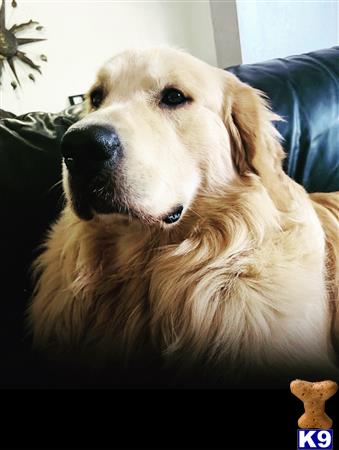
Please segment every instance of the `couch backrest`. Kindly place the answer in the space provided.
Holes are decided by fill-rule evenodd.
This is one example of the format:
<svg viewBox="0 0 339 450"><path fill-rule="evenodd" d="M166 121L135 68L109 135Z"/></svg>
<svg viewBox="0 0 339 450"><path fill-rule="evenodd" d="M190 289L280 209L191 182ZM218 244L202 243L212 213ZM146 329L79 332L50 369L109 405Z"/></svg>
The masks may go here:
<svg viewBox="0 0 339 450"><path fill-rule="evenodd" d="M226 69L236 75L243 81L267 94L273 110L285 119L285 122L277 122L276 126L284 138L283 146L287 154L285 162L285 169L288 174L310 192L320 191L327 192L339 190L339 47L335 47L305 54L276 59L255 64L235 66Z"/></svg>

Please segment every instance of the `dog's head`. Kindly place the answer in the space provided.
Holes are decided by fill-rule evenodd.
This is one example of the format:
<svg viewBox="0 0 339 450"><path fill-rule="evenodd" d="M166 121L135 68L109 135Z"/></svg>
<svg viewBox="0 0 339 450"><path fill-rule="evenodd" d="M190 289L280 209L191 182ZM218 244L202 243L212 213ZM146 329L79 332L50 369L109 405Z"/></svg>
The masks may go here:
<svg viewBox="0 0 339 450"><path fill-rule="evenodd" d="M127 213L148 223L173 224L180 219L200 191L209 192L231 183L237 178L255 174L260 176L267 172L271 178L273 168L281 165L282 152L278 143L275 149L265 151L268 139L275 139L277 134L270 121L274 118L257 91L241 82L232 74L211 66L181 51L168 48L159 48L140 51L126 51L109 60L99 71L96 82L88 93L89 111L84 118L69 128L62 141L62 150L64 161L64 188L75 212L81 219L90 220L94 215Z"/></svg>

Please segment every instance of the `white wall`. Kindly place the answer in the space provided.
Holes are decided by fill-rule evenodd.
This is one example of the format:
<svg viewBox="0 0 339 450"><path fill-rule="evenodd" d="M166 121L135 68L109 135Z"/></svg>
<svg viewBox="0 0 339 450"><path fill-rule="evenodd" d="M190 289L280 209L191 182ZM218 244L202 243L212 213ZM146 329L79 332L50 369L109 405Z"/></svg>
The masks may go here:
<svg viewBox="0 0 339 450"><path fill-rule="evenodd" d="M338 45L339 41L339 31L338 0L320 0L310 1L288 0L237 0L237 9L242 59L242 63L252 63L278 57L283 57Z"/></svg>
<svg viewBox="0 0 339 450"><path fill-rule="evenodd" d="M85 92L92 82L96 71L101 64L115 53L129 47L168 44L178 46L186 49L196 56L212 64L216 64L216 57L209 1L124 1L74 0L70 1L54 0L19 0L17 9L13 9L7 0L7 27L31 19L37 20L46 27L43 34L33 30L21 33L22 37L39 37L45 35L48 40L43 43L30 44L20 48L38 63L40 54L45 53L49 59L47 63L41 62L43 75L36 74L36 84L27 78L28 73L33 71L20 65L18 73L23 76L22 90L18 89L16 94L9 83L13 78L7 66L6 77L0 92L0 107L18 114L35 110L58 112L68 105L68 96Z"/></svg>

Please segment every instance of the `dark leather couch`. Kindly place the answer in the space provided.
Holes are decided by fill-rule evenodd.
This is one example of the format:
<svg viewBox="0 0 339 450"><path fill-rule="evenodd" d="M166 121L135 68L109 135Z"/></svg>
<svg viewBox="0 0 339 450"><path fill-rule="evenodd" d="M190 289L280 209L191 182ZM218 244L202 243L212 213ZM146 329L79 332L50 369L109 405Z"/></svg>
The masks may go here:
<svg viewBox="0 0 339 450"><path fill-rule="evenodd" d="M59 182L61 177L61 161L59 143L63 133L79 116L82 106L76 105L59 114L38 112L25 114L17 117L10 113L0 110L0 259L1 277L0 300L0 386L46 386L73 385L71 374L56 375L48 365L30 352L30 337L25 335L23 324L24 311L31 291L31 285L28 270L49 225L58 216L63 204L62 188ZM310 192L339 190L339 46L306 54L254 64L227 68L245 82L265 92L270 99L273 110L286 120L275 124L284 138L284 146L287 156L285 163L285 171Z"/></svg>

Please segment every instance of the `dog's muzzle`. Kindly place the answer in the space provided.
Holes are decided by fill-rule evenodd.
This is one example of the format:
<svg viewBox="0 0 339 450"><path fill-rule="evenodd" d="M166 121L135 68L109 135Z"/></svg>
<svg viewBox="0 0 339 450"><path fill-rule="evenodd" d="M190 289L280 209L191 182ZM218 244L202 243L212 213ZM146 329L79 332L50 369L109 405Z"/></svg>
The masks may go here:
<svg viewBox="0 0 339 450"><path fill-rule="evenodd" d="M95 214L110 214L117 213L138 216L133 207L126 204L127 195L123 190L123 176L120 163L123 156L123 149L119 137L112 126L93 125L89 126L74 124L64 135L61 142L61 150L64 162L68 170L68 181L72 206L78 216L84 220L91 220ZM159 219L153 218L150 213L147 217L143 212L142 217L150 222L161 221L167 224L173 224L181 218L184 209L182 205L177 205L165 216Z"/></svg>

